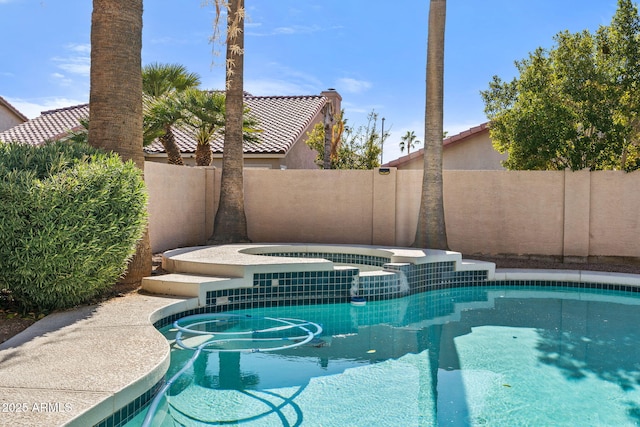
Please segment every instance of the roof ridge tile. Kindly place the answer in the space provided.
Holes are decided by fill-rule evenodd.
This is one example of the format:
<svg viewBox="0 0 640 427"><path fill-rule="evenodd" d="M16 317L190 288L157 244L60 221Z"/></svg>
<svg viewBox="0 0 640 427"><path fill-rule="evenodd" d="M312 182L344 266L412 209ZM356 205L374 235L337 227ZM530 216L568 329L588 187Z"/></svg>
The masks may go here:
<svg viewBox="0 0 640 427"><path fill-rule="evenodd" d="M48 115L60 112L72 110L81 108L85 107L89 105L89 103L84 103L82 104L78 104L73 106L63 107L55 109L47 110L41 112L41 115Z"/></svg>

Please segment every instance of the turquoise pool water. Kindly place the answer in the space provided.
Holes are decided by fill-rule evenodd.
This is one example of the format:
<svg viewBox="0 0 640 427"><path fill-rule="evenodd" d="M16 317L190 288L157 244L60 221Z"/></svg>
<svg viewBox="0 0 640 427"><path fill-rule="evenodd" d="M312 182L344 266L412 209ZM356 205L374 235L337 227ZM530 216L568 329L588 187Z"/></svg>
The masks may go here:
<svg viewBox="0 0 640 427"><path fill-rule="evenodd" d="M245 425L250 426L541 426L630 426L640 425L640 298L634 294L565 288L532 288L474 287L433 291L356 307L349 304L268 308L233 312L250 315L257 320L216 326L218 331L229 329L256 331L275 328L261 317L302 319L322 325L322 333L305 344L278 352L202 352L168 390L152 420L155 426ZM174 347L168 379L175 376L195 353L175 345L176 329L170 326L162 330ZM146 410L126 426L142 426ZM241 344L249 348L259 347L260 333L254 333L255 342ZM283 341L300 342L303 335L298 332ZM192 337L189 342L195 346L206 338ZM238 343L222 343L217 346L222 350Z"/></svg>

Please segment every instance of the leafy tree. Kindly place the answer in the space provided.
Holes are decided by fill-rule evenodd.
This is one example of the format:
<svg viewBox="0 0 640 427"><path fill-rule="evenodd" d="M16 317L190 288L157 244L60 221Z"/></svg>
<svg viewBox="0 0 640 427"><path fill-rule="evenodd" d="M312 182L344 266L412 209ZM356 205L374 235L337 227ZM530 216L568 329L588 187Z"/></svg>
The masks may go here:
<svg viewBox="0 0 640 427"><path fill-rule="evenodd" d="M330 149L329 156L330 160L336 160L338 157L338 151L341 145L341 142L343 138L346 127L346 119L343 119L344 115L344 110L342 110L337 114L333 114L333 120L335 124L331 127L330 144ZM326 138L325 140L325 149L326 147ZM325 124L325 130L327 129Z"/></svg>
<svg viewBox="0 0 640 427"><path fill-rule="evenodd" d="M414 131L407 131L406 134L401 137L401 141L399 145L402 153L406 147L408 155L410 152L411 148L414 148L416 144L420 142L417 138Z"/></svg>
<svg viewBox="0 0 640 427"><path fill-rule="evenodd" d="M172 127L182 119L180 105L176 98L176 94L192 88L199 87L200 79L197 74L188 72L184 66L179 64L168 64L152 63L142 68L143 86L143 92L147 98L144 120L145 124L145 140L159 139L166 151L169 164L184 165L180 151L175 141Z"/></svg>
<svg viewBox="0 0 640 427"><path fill-rule="evenodd" d="M417 247L448 250L444 211L442 162L443 138L443 104L444 72L444 40L446 16L446 0L430 0L428 31L426 77L427 86L426 93L424 160L423 177L420 208L413 247Z"/></svg>
<svg viewBox="0 0 640 427"><path fill-rule="evenodd" d="M640 19L637 8L628 0L618 0L618 9L609 26L601 26L595 34L585 31L573 34L563 30L554 37L555 44L549 51L539 47L525 59L515 63L520 76L507 83L495 75L486 91L481 92L490 124L491 137L497 150L509 154L504 164L508 169L557 170L568 168L575 170L588 169L592 170L613 169L633 170L639 168L640 96L636 87L640 77Z"/></svg>
<svg viewBox="0 0 640 427"><path fill-rule="evenodd" d="M344 115L344 109L337 115L330 113L331 109L331 104L327 104L323 110L325 117L324 123L317 123L314 127L312 131L307 133L307 145L318 153L316 160L316 164L324 169L331 169L338 158L338 151L343 139L347 119L343 119ZM330 120L327 120L327 115L330 115ZM333 125L329 124L333 121Z"/></svg>
<svg viewBox="0 0 640 427"><path fill-rule="evenodd" d="M338 117L332 128L330 165L330 169L372 169L380 166L379 159L381 151L380 136L376 131L378 114L372 111L368 116L367 124L359 127L355 130L346 126L347 120L343 118L343 112ZM324 169L325 149L325 127L324 123L318 123L311 132L307 134L306 144L317 152L316 164Z"/></svg>
<svg viewBox="0 0 640 427"><path fill-rule="evenodd" d="M144 170L143 137L142 77L141 66L142 26L142 0L94 0L91 25L90 107L88 140L92 146L117 153L123 161L133 161L140 170ZM142 278L151 274L152 264L148 229L137 245L135 254L128 264L127 275L120 281L124 283L139 283Z"/></svg>

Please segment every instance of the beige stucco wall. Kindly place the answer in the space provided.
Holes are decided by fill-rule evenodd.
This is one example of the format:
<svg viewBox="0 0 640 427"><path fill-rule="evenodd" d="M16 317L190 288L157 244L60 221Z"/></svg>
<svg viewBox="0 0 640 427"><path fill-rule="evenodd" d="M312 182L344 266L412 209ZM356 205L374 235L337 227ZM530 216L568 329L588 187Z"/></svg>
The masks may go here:
<svg viewBox="0 0 640 427"><path fill-rule="evenodd" d="M565 210L564 215L563 252L565 258L570 259L573 257L579 260L589 256L590 225L591 205L591 178L593 174L587 170L574 172L567 170L564 174L564 202Z"/></svg>
<svg viewBox="0 0 640 427"><path fill-rule="evenodd" d="M444 177L445 187L445 205L447 232L450 248L468 254L480 253L528 255L532 254L548 256L562 254L563 244L564 172L500 171L445 171Z"/></svg>
<svg viewBox="0 0 640 427"><path fill-rule="evenodd" d="M569 171L448 171L444 172L445 215L450 248L465 254L543 256L585 261L591 257L626 257L640 260L640 214L640 173ZM276 170L245 169L245 203L249 236L255 242L293 242L363 244L405 246L413 243L420 199L422 172L418 170L399 171L391 167L389 175L373 171ZM177 167L146 162L145 174L150 193L150 232L152 248L155 252L183 246L204 244L213 230L213 220L219 196L220 169Z"/></svg>
<svg viewBox="0 0 640 427"><path fill-rule="evenodd" d="M638 189L640 188L640 171L626 174L621 172L608 171L591 172L590 227L589 251L591 256L603 256L640 257L640 198Z"/></svg>
<svg viewBox="0 0 640 427"><path fill-rule="evenodd" d="M250 239L259 242L305 242L371 244L372 239L372 210L373 198L371 173L363 174L357 171L291 170L247 170L245 172L245 204Z"/></svg>
<svg viewBox="0 0 640 427"><path fill-rule="evenodd" d="M415 238L416 227L419 208L421 187L423 174L421 170L398 170L396 174L397 176L396 195L395 199L396 213L395 227L396 229L396 240L395 244L399 246L408 246L412 244Z"/></svg>
<svg viewBox="0 0 640 427"><path fill-rule="evenodd" d="M208 236L206 228L206 217L208 213L206 209L207 172L205 168L187 167L150 162L145 162L145 180L149 194L149 233L153 252L158 252L178 247L204 244Z"/></svg>

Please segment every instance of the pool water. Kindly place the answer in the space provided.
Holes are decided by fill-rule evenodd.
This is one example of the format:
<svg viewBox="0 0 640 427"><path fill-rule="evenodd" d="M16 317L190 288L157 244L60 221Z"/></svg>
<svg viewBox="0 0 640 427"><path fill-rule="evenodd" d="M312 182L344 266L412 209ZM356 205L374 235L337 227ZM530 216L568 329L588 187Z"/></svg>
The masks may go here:
<svg viewBox="0 0 640 427"><path fill-rule="evenodd" d="M371 302L359 307L346 304L268 308L233 312L261 316L304 319L322 325L322 334L302 346L272 353L204 352L169 388L152 420L155 426L241 425L260 426L626 426L640 425L640 298L631 294L563 288L527 288L475 287L440 290L385 301ZM168 379L175 375L195 353L174 345ZM177 333L171 326L161 330L173 344ZM142 412L126 426L141 426L146 413Z"/></svg>

